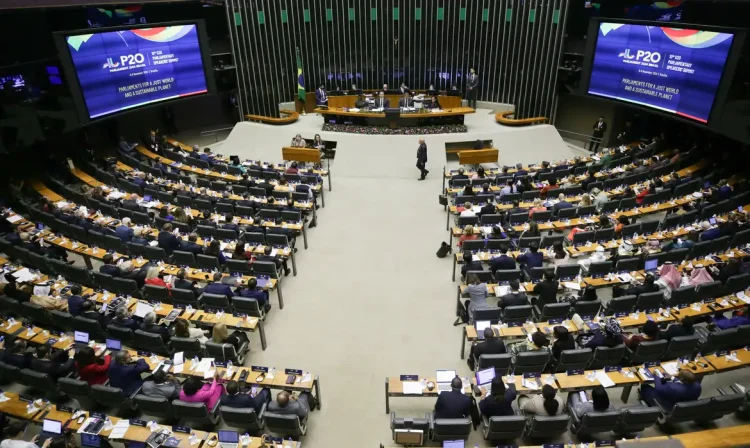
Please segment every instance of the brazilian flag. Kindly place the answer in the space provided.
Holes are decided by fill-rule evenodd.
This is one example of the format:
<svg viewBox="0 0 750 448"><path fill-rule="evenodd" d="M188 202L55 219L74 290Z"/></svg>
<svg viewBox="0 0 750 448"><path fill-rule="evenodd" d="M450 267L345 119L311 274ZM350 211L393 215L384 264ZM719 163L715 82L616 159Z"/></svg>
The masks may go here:
<svg viewBox="0 0 750 448"><path fill-rule="evenodd" d="M296 51L297 68L298 94L299 100L304 103L305 101L305 85L303 71L302 60L299 48L297 48Z"/></svg>

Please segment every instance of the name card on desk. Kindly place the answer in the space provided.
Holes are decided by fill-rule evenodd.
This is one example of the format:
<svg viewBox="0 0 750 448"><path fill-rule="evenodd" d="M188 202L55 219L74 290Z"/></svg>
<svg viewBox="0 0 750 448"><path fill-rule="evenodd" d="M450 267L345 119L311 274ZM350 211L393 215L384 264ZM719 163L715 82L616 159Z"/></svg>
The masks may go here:
<svg viewBox="0 0 750 448"><path fill-rule="evenodd" d="M268 373L269 369L268 367L258 366L251 366L251 370L254 372L259 372Z"/></svg>
<svg viewBox="0 0 750 448"><path fill-rule="evenodd" d="M553 325L559 324L563 322L564 320L564 318L556 318L554 319L550 319L548 322L548 324Z"/></svg>
<svg viewBox="0 0 750 448"><path fill-rule="evenodd" d="M625 317L628 316L629 312L625 311L623 312L617 312L613 315L617 318Z"/></svg>
<svg viewBox="0 0 750 448"><path fill-rule="evenodd" d="M290 375L302 375L303 373L304 372L300 369L285 369L285 374Z"/></svg>
<svg viewBox="0 0 750 448"><path fill-rule="evenodd" d="M564 448L564 444L544 444L543 443L542 448Z"/></svg>
<svg viewBox="0 0 750 448"><path fill-rule="evenodd" d="M106 414L104 413L91 412L90 415L91 418L94 418L104 420L106 419Z"/></svg>
<svg viewBox="0 0 750 448"><path fill-rule="evenodd" d="M418 381L418 375L400 375L400 381Z"/></svg>
<svg viewBox="0 0 750 448"><path fill-rule="evenodd" d="M176 303L172 306L176 309L184 310L186 306L185 304L178 304Z"/></svg>
<svg viewBox="0 0 750 448"><path fill-rule="evenodd" d="M649 314L654 314L658 313L658 309L648 309L644 311L646 312L644 313Z"/></svg>
<svg viewBox="0 0 750 448"><path fill-rule="evenodd" d="M138 419L130 419L129 422L132 425L142 427L146 427L147 423L146 421Z"/></svg>
<svg viewBox="0 0 750 448"><path fill-rule="evenodd" d="M616 446L616 442L612 440L600 440L595 442L595 446L598 447L614 447Z"/></svg>
<svg viewBox="0 0 750 448"><path fill-rule="evenodd" d="M540 372L528 372L523 374L523 378L527 378L525 379L532 378L540 378L541 374Z"/></svg>
<svg viewBox="0 0 750 448"><path fill-rule="evenodd" d="M729 355L730 351L728 350L719 350L721 351L717 351L716 354L717 357L725 356Z"/></svg>
<svg viewBox="0 0 750 448"><path fill-rule="evenodd" d="M518 445L512 444L510 445L499 445L495 448L518 448Z"/></svg>
<svg viewBox="0 0 750 448"><path fill-rule="evenodd" d="M675 307L678 309L683 309L688 307L691 305L684 303L680 304L679 304Z"/></svg>
<svg viewBox="0 0 750 448"><path fill-rule="evenodd" d="M660 362L658 361L653 361L649 362L645 362L644 365L647 368L655 367L660 365Z"/></svg>
<svg viewBox="0 0 750 448"><path fill-rule="evenodd" d="M604 371L607 372L619 372L621 371L621 367L619 366L605 366Z"/></svg>
<svg viewBox="0 0 750 448"><path fill-rule="evenodd" d="M226 367L226 362L218 361L214 361L214 366L219 367Z"/></svg>
<svg viewBox="0 0 750 448"><path fill-rule="evenodd" d="M584 369L570 369L565 373L569 376L581 375L584 373Z"/></svg>
<svg viewBox="0 0 750 448"><path fill-rule="evenodd" d="M46 345L50 345L50 346L55 344L59 341L58 340L54 338L49 338L45 343Z"/></svg>
<svg viewBox="0 0 750 448"><path fill-rule="evenodd" d="M138 350L137 352L138 356L146 357L150 357L151 355L151 353L150 352Z"/></svg>
<svg viewBox="0 0 750 448"><path fill-rule="evenodd" d="M521 327L523 324L524 323L520 321L516 321L514 322L507 322L508 327Z"/></svg>
<svg viewBox="0 0 750 448"><path fill-rule="evenodd" d="M25 395L20 395L18 396L19 400L24 402L31 403L34 401L33 398L29 397Z"/></svg>
<svg viewBox="0 0 750 448"><path fill-rule="evenodd" d="M608 274L604 273L595 273L590 276L594 279L597 279L605 277Z"/></svg>
<svg viewBox="0 0 750 448"><path fill-rule="evenodd" d="M178 426L173 426L172 428L173 432L177 432L182 433L189 434L191 433L191 429L190 427Z"/></svg>
<svg viewBox="0 0 750 448"><path fill-rule="evenodd" d="M235 312L234 314L233 312L233 316L239 318L243 318L247 317L247 315L243 313L239 313Z"/></svg>
<svg viewBox="0 0 750 448"><path fill-rule="evenodd" d="M74 411L72 407L66 406L57 406L57 410L61 412L74 413Z"/></svg>

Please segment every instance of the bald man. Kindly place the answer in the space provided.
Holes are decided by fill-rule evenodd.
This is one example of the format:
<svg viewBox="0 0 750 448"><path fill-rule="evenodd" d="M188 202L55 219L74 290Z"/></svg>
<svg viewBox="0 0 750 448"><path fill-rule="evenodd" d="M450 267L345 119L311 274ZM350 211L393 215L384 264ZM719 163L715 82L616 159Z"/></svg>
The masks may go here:
<svg viewBox="0 0 750 448"><path fill-rule="evenodd" d="M278 392L276 400L269 403L268 408L268 412L283 414L290 414L297 415L302 421L306 418L310 410L308 393L302 392L298 397L285 391L283 391L279 393Z"/></svg>
<svg viewBox="0 0 750 448"><path fill-rule="evenodd" d="M419 138L419 145L417 153L417 160L416 167L420 170L421 176L418 180L424 180L429 172L426 168L427 158L427 147L424 138Z"/></svg>

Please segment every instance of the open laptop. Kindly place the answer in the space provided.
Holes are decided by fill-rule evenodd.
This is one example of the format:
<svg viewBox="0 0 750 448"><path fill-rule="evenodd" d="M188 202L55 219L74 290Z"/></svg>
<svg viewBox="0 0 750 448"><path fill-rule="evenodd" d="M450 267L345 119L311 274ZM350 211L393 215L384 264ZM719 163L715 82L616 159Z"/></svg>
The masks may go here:
<svg viewBox="0 0 750 448"><path fill-rule="evenodd" d="M106 341L106 348L109 350L116 351L120 351L122 347L121 342L121 341L115 339L111 339L107 338Z"/></svg>
<svg viewBox="0 0 750 448"><path fill-rule="evenodd" d="M437 370L436 375L437 389L439 393L445 391L447 392L452 390L450 384L452 380L456 377L456 370Z"/></svg>
<svg viewBox="0 0 750 448"><path fill-rule="evenodd" d="M76 344L83 345L88 345L90 339L89 337L89 333L85 332L75 331L74 334L74 341Z"/></svg>
<svg viewBox="0 0 750 448"><path fill-rule="evenodd" d="M455 440L453 441L443 441L443 448L464 448L465 446L465 441L463 440Z"/></svg>
<svg viewBox="0 0 750 448"><path fill-rule="evenodd" d="M648 273L656 272L658 267L658 259L648 259L650 260L646 260L644 268L644 270Z"/></svg>
<svg viewBox="0 0 750 448"><path fill-rule="evenodd" d="M477 335L477 339L482 340L484 339L484 332L485 328L490 327L491 327L491 321L475 321L475 326Z"/></svg>
<svg viewBox="0 0 750 448"><path fill-rule="evenodd" d="M48 419L44 419L42 431L40 435L38 443L41 444L48 439L61 435L63 431L63 423L60 421Z"/></svg>
<svg viewBox="0 0 750 448"><path fill-rule="evenodd" d="M222 430L218 430L218 442L219 448L238 448L239 436L238 432L234 431Z"/></svg>
<svg viewBox="0 0 750 448"><path fill-rule="evenodd" d="M494 367L490 367L490 368L482 370L476 372L476 377L477 385L482 388L486 387L491 383L495 376L495 371Z"/></svg>

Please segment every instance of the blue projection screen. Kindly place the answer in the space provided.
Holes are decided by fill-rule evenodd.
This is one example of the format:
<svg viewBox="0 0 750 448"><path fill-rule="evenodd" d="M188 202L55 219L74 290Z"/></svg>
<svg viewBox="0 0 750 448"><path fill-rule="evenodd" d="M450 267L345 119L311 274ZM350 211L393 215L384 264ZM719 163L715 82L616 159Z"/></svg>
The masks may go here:
<svg viewBox="0 0 750 448"><path fill-rule="evenodd" d="M588 90L589 94L623 101L653 108L707 124L714 102L716 93L733 40L734 34L700 30L629 24L601 22L599 28Z"/></svg>
<svg viewBox="0 0 750 448"><path fill-rule="evenodd" d="M64 37L67 45L88 113L89 120L145 105L177 98L203 94L208 92L197 26L193 24L178 25L71 35Z"/></svg>

